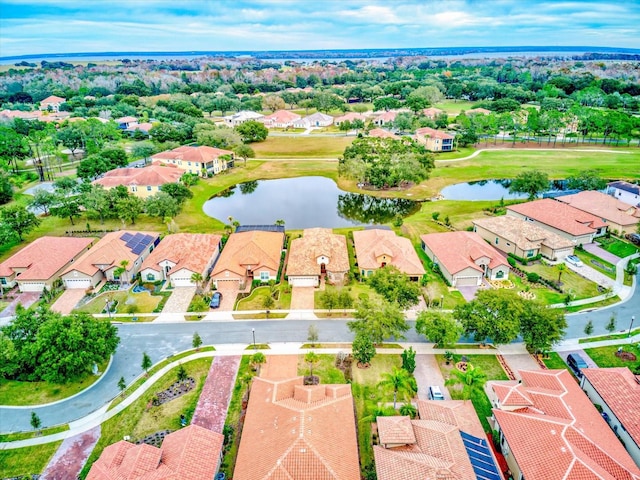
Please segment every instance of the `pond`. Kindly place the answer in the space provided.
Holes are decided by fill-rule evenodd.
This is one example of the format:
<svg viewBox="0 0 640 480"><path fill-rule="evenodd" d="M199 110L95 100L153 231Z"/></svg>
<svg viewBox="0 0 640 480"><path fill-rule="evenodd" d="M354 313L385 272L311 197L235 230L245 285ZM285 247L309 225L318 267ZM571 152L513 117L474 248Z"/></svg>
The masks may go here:
<svg viewBox="0 0 640 480"><path fill-rule="evenodd" d="M440 193L445 200L463 200L472 201L510 199L526 199L528 195L519 193L510 193L509 189L512 179L501 179L499 180L486 180L455 184L443 188ZM556 192L565 190L565 180L555 180L550 182L549 188L548 192Z"/></svg>
<svg viewBox="0 0 640 480"><path fill-rule="evenodd" d="M404 218L420 210L421 202L403 199L386 199L358 193L351 193L340 190L332 179L314 176L284 179L252 181L236 185L224 191L205 202L203 209L207 215L226 223L230 216L245 225L258 224L271 224L278 220L284 220L286 229L300 229L316 227L335 228L389 223L398 215Z"/></svg>

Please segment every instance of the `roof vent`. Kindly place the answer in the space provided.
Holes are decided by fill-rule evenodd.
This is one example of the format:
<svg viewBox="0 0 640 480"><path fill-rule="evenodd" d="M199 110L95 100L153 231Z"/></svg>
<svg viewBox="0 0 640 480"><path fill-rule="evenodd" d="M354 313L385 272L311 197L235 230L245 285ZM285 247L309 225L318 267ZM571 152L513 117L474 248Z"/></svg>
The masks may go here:
<svg viewBox="0 0 640 480"><path fill-rule="evenodd" d="M556 435L556 431L555 429L551 429L550 433L553 435Z"/></svg>
<svg viewBox="0 0 640 480"><path fill-rule="evenodd" d="M300 453L306 453L306 449L305 448L301 448L303 449L300 449Z"/></svg>

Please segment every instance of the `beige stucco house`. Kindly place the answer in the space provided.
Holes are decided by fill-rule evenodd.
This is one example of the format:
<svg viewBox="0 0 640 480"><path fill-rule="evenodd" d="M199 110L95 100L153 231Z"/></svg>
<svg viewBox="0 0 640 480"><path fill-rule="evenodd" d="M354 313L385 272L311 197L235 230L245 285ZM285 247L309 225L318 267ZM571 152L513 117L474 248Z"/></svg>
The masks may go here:
<svg viewBox="0 0 640 480"><path fill-rule="evenodd" d="M635 232L640 221L640 207L630 205L610 195L596 191L583 191L575 194L558 197L557 200L571 206L600 218L608 225L609 231L615 231L621 234L631 233Z"/></svg>
<svg viewBox="0 0 640 480"><path fill-rule="evenodd" d="M151 157L153 162L174 166L184 172L203 176L214 175L226 170L233 166L234 156L234 152L207 146L194 146L186 145L175 149L162 152L156 154Z"/></svg>
<svg viewBox="0 0 640 480"><path fill-rule="evenodd" d="M429 127L425 127L416 130L414 137L417 141L425 145L427 149L433 152L453 151L453 143L454 137L451 135L441 131Z"/></svg>
<svg viewBox="0 0 640 480"><path fill-rule="evenodd" d="M410 240L406 238L398 236L391 230L376 228L353 232L356 261L362 278L372 275L374 271L387 265L394 265L403 273L409 276L411 280L418 281L426 272Z"/></svg>
<svg viewBox="0 0 640 480"><path fill-rule="evenodd" d="M345 236L332 233L331 229L319 228L312 228L303 230L303 236L292 240L287 265L288 282L293 286L319 286L321 277L326 275L328 281L333 284L343 284L349 269L349 261L346 240Z"/></svg>
<svg viewBox="0 0 640 480"><path fill-rule="evenodd" d="M100 178L91 183L101 185L108 190L120 185L124 185L131 194L143 199L153 195L161 191L160 187L165 184L170 183L178 183L184 172L184 171L171 165L160 165L156 164L147 166L142 168L119 168L107 172Z"/></svg>

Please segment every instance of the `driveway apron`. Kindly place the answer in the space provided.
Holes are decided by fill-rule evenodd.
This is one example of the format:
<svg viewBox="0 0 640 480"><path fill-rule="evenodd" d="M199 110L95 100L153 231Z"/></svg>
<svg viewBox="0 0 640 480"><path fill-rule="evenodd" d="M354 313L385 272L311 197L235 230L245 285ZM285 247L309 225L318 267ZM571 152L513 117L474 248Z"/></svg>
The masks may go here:
<svg viewBox="0 0 640 480"><path fill-rule="evenodd" d="M240 362L240 356L216 356L212 363L204 386L200 396L193 416L192 423L216 432L222 433Z"/></svg>
<svg viewBox="0 0 640 480"><path fill-rule="evenodd" d="M414 376L416 380L418 388L418 398L422 400L428 400L428 390L429 386L434 385L439 386L446 400L450 400L450 396L448 391L444 384L445 382L435 357L435 354L416 354L416 368L414 372Z"/></svg>

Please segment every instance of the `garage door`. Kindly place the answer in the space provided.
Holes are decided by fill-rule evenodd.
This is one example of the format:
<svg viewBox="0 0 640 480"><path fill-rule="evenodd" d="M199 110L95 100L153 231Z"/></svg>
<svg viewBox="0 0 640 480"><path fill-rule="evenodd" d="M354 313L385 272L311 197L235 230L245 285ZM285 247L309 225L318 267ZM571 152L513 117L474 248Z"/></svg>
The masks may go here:
<svg viewBox="0 0 640 480"><path fill-rule="evenodd" d="M294 276L296 277L289 276L288 279L289 283L293 286L300 287L316 287L318 284L318 276Z"/></svg>
<svg viewBox="0 0 640 480"><path fill-rule="evenodd" d="M474 276L470 277L456 277L456 286L477 286L478 284L478 277Z"/></svg>
<svg viewBox="0 0 640 480"><path fill-rule="evenodd" d="M66 288L71 289L78 289L82 288L86 289L91 287L91 280L89 279L66 279L65 282Z"/></svg>
<svg viewBox="0 0 640 480"><path fill-rule="evenodd" d="M45 282L18 282L20 292L42 292L45 286Z"/></svg>
<svg viewBox="0 0 640 480"><path fill-rule="evenodd" d="M240 284L239 280L219 280L219 279L214 281L217 289L228 290L235 289L239 289Z"/></svg>
<svg viewBox="0 0 640 480"><path fill-rule="evenodd" d="M176 278L172 277L172 281L175 287L185 287L196 286L191 282L190 277L178 277Z"/></svg>

